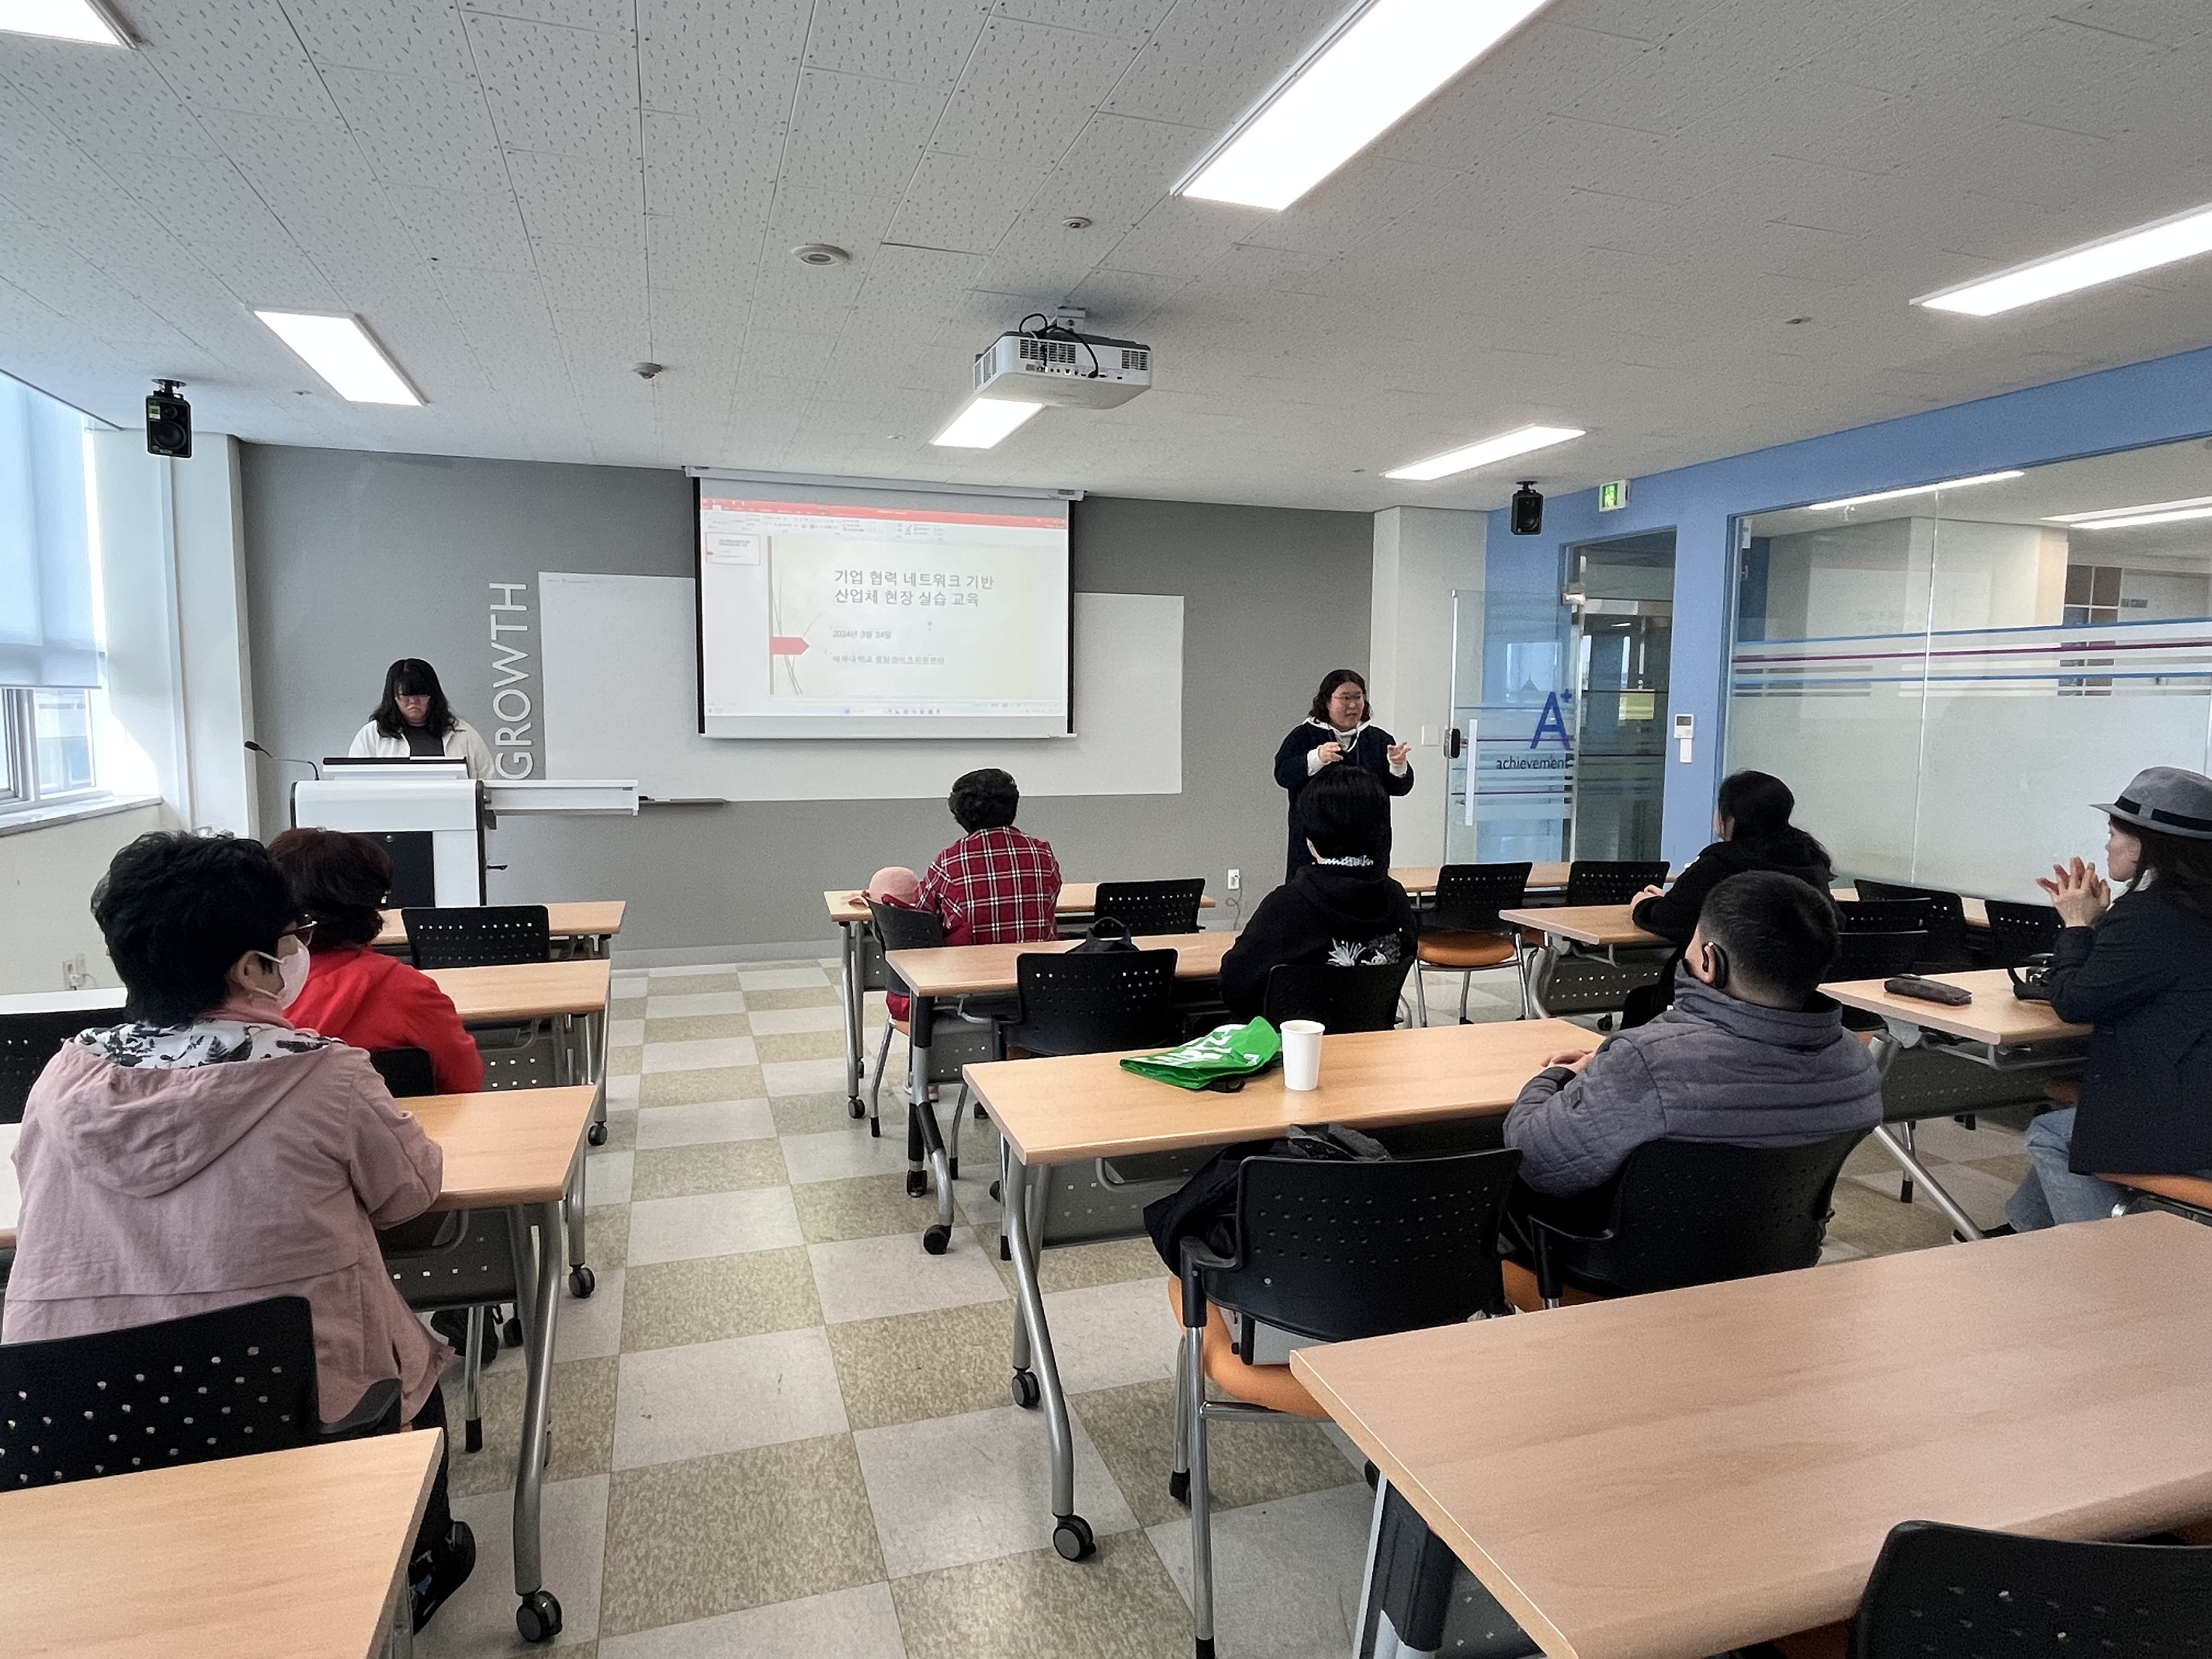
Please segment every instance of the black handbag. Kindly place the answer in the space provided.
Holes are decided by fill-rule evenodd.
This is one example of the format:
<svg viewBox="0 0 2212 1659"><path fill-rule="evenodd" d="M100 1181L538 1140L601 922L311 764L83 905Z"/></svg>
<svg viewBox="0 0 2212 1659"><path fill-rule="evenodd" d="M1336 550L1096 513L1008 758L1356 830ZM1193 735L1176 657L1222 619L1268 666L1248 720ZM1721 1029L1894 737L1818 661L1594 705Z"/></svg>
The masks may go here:
<svg viewBox="0 0 2212 1659"><path fill-rule="evenodd" d="M2018 967L2008 966L2006 970L2012 985L2014 996L2019 1000L2048 1003L2053 999L2048 982L2048 974L2052 960L2052 953L2044 952L2030 956Z"/></svg>
<svg viewBox="0 0 2212 1659"><path fill-rule="evenodd" d="M1115 917L1102 917L1096 921L1069 954L1087 954L1133 951L1138 948L1123 922Z"/></svg>

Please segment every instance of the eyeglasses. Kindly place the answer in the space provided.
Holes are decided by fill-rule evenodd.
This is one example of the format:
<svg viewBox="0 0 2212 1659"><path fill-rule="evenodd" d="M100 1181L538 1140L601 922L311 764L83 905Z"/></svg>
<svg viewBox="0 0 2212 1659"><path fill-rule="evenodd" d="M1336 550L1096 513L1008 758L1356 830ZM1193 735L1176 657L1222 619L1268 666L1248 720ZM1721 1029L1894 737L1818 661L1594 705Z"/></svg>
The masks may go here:
<svg viewBox="0 0 2212 1659"><path fill-rule="evenodd" d="M303 946L310 944L312 936L318 926L317 921L311 917L298 919L280 934L280 939L283 937L293 937L298 939Z"/></svg>

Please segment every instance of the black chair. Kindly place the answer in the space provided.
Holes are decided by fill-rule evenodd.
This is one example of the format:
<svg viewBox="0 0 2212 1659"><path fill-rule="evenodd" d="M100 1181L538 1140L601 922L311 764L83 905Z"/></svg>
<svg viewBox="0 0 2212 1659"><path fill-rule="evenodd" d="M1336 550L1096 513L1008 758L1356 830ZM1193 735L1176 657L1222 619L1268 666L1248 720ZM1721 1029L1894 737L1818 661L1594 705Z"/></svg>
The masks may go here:
<svg viewBox="0 0 2212 1659"><path fill-rule="evenodd" d="M1990 941L1990 965L2000 967L2019 967L2033 957L2053 951L2063 924L2057 912L2049 905L1985 900Z"/></svg>
<svg viewBox="0 0 2212 1659"><path fill-rule="evenodd" d="M547 962L552 958L548 909L543 905L404 908L400 911L413 966L421 970Z"/></svg>
<svg viewBox="0 0 2212 1659"><path fill-rule="evenodd" d="M438 1093L430 1054L425 1050L413 1046L369 1052L369 1060L394 1098L418 1097Z"/></svg>
<svg viewBox="0 0 2212 1659"><path fill-rule="evenodd" d="M21 1123L30 1088L61 1045L89 1026L104 1023L100 1015L75 1011L0 1014L0 1124ZM119 1012L104 1021L109 1024L120 1018Z"/></svg>
<svg viewBox="0 0 2212 1659"><path fill-rule="evenodd" d="M1626 904L1646 886L1665 884L1669 869L1665 860L1577 860L1571 861L1563 902L1568 907Z"/></svg>
<svg viewBox="0 0 2212 1659"><path fill-rule="evenodd" d="M1164 949L1094 952L1026 952L1017 957L1018 1012L1005 1033L1006 1045L1037 1055L1066 1055L1172 1045L1180 1038L1181 1024L1175 998L1176 950Z"/></svg>
<svg viewBox="0 0 2212 1659"><path fill-rule="evenodd" d="M1203 878L1098 884L1093 917L1102 920L1109 917L1121 921L1132 936L1180 934L1196 931L1204 887Z"/></svg>
<svg viewBox="0 0 2212 1659"><path fill-rule="evenodd" d="M1520 963L1522 943L1519 933L1499 921L1498 911L1522 906L1531 866L1524 862L1487 865L1449 865L1440 867L1434 898L1421 920L1415 969L1416 1024L1427 1025L1424 965L1463 973L1459 1021L1464 1024L1473 971Z"/></svg>
<svg viewBox="0 0 2212 1659"><path fill-rule="evenodd" d="M1331 1033L1389 1030L1397 1024L1402 987L1411 963L1394 963L1340 966L1326 963L1279 963L1269 973L1261 1013L1279 1029L1286 1019L1316 1020Z"/></svg>
<svg viewBox="0 0 2212 1659"><path fill-rule="evenodd" d="M1495 1241L1521 1154L1504 1150L1433 1158L1356 1163L1267 1157L1245 1158L1237 1172L1235 1254L1216 1256L1200 1240L1185 1238L1182 1249L1176 1452L1169 1491L1193 1508L1193 1607L1197 1652L1212 1653L1213 1632L1207 1423L1225 1419L1297 1420L1326 1414L1285 1366L1249 1364L1236 1353L1215 1307L1228 1308L1302 1338L1331 1343L1453 1323L1507 1310ZM1208 1400L1208 1380L1232 1398Z"/></svg>
<svg viewBox="0 0 2212 1659"><path fill-rule="evenodd" d="M0 1347L0 1490L43 1486L210 1461L397 1431L403 1394L397 1378L379 1382L337 1422L319 1419L317 1369L309 1302L302 1297L283 1296L143 1326Z"/></svg>
<svg viewBox="0 0 2212 1659"><path fill-rule="evenodd" d="M2109 1659L2166 1659L2207 1651L2212 1624L2212 1548L2148 1544L2057 1540L1910 1520L1892 1528L1870 1576L1851 1628L1851 1659L2035 1659L2078 1653Z"/></svg>
<svg viewBox="0 0 2212 1659"><path fill-rule="evenodd" d="M963 1107L968 1093L961 1070L965 1064L995 1059L993 1015L971 1012L965 999L958 1006L937 1006L932 1021L929 1084L959 1083ZM939 948L944 945L942 921L935 912L886 906L870 899L875 935L883 951ZM879 1102L884 1066L894 1031L911 1035L911 1019L887 1019L873 1073L867 1114L872 1135L880 1135ZM962 1112L955 1112L948 1151L951 1174L957 1176L957 1147ZM903 988L894 969L885 969L894 986Z"/></svg>
<svg viewBox="0 0 2212 1659"><path fill-rule="evenodd" d="M1839 981L1887 978L1909 973L1927 950L1927 933L1921 930L1893 932L1842 932L1838 937L1837 957L1826 978Z"/></svg>
<svg viewBox="0 0 2212 1659"><path fill-rule="evenodd" d="M1925 900L1887 901L1836 901L1834 905L1840 933L1897 933L1911 932L1924 933L1929 929L1932 908Z"/></svg>
<svg viewBox="0 0 2212 1659"><path fill-rule="evenodd" d="M1639 1294L1809 1267L1818 1261L1834 1184L1845 1160L1867 1132L1854 1131L1801 1146L1755 1148L1718 1143L1662 1139L1638 1146L1611 1184L1609 1199L1581 1195L1560 1206L1532 1196L1516 1208L1524 1237L1534 1248L1539 1290L1547 1308L1556 1305L1567 1285L1601 1297ZM1583 1216L1603 1203L1603 1227L1584 1232Z"/></svg>
<svg viewBox="0 0 2212 1659"><path fill-rule="evenodd" d="M1917 969L1927 973L1956 971L1975 966L1960 895L1862 878L1855 885L1861 902L1893 902L1922 901L1929 905L1929 942Z"/></svg>

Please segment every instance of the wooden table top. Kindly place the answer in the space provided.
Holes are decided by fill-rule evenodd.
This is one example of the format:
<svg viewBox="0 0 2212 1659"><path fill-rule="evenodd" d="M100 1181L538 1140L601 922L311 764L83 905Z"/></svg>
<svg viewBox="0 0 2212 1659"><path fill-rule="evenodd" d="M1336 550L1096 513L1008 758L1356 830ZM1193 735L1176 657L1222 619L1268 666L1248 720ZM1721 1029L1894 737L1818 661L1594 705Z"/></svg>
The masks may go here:
<svg viewBox="0 0 2212 1659"><path fill-rule="evenodd" d="M550 933L553 938L610 937L620 934L626 913L626 901L579 901L547 904ZM384 927L372 944L378 949L405 945L406 937L398 908L383 910Z"/></svg>
<svg viewBox="0 0 2212 1659"><path fill-rule="evenodd" d="M825 890L823 895L830 921L838 925L867 921L871 917L861 890ZM1093 914L1098 882L1074 882L1063 884L1056 902L1056 914L1063 916ZM1201 910L1216 908L1216 902L1211 894L1202 894L1199 903Z"/></svg>
<svg viewBox="0 0 2212 1659"><path fill-rule="evenodd" d="M1441 866L1391 866L1390 874L1411 896L1423 896L1433 894L1437 885ZM1571 866L1565 861L1533 863L1526 886L1529 891L1555 891L1566 886Z"/></svg>
<svg viewBox="0 0 2212 1659"><path fill-rule="evenodd" d="M1500 920L1591 947L1635 946L1665 946L1670 942L1635 925L1630 919L1631 905L1613 905L1523 908L1500 910Z"/></svg>
<svg viewBox="0 0 2212 1659"><path fill-rule="evenodd" d="M589 1085L411 1097L401 1102L440 1146L445 1158L441 1197L429 1207L434 1211L453 1211L550 1202L562 1196L572 1162L593 1109L596 1089ZM14 1248L21 1201L12 1157L21 1125L0 1125L0 1249Z"/></svg>
<svg viewBox="0 0 2212 1659"><path fill-rule="evenodd" d="M1599 1035L1567 1021L1527 1020L1325 1036L1318 1090L1294 1093L1285 1090L1280 1068L1250 1081L1237 1094L1185 1091L1120 1069L1116 1054L975 1064L963 1068L966 1080L1024 1162L1032 1166L1265 1139L1295 1123L1340 1122L1364 1128L1504 1113L1552 1053L1594 1049Z"/></svg>
<svg viewBox="0 0 2212 1659"><path fill-rule="evenodd" d="M2185 1312L2212 1303L2212 1231L2166 1214L2150 1214L1294 1352L1294 1373L1553 1659L1691 1659L1848 1618L1891 1525L1916 1518L2063 1538L2136 1537L2212 1513L2212 1324Z"/></svg>
<svg viewBox="0 0 2212 1659"><path fill-rule="evenodd" d="M223 1655L225 1659L365 1659L383 1650L387 1601L403 1569L438 1465L440 1435L405 1432L6 1492L0 1496L0 1575L6 1578L6 1648L12 1656L70 1656L76 1659L169 1659L177 1655Z"/></svg>
<svg viewBox="0 0 2212 1659"><path fill-rule="evenodd" d="M1078 940L1054 940L891 951L884 959L915 993L934 997L1014 990L1018 983L1016 959L1023 954L1057 954L1073 948ZM1178 953L1176 977L1188 979L1218 975L1222 957L1236 942L1238 934L1223 930L1181 934L1138 937L1134 942L1141 949L1174 948Z"/></svg>
<svg viewBox="0 0 2212 1659"><path fill-rule="evenodd" d="M1963 896L1961 901L1963 915L1966 926L1985 929L1989 925L1985 900L1971 896ZM1858 902L1856 886L1845 885L1832 889L1831 896L1838 902Z"/></svg>
<svg viewBox="0 0 2212 1659"><path fill-rule="evenodd" d="M464 1024L524 1020L562 1014L596 1013L605 1007L611 987L611 963L603 957L428 970L428 975L453 1002Z"/></svg>
<svg viewBox="0 0 2212 1659"><path fill-rule="evenodd" d="M2014 994L2008 976L2003 969L1985 969L1924 976L1966 988L1974 996L1972 1004L1954 1007L1885 992L1881 979L1822 984L1820 991L1846 1006L1894 1018L1970 1041L2010 1045L2085 1035L2091 1028L2060 1020L2048 1003L2020 1000Z"/></svg>

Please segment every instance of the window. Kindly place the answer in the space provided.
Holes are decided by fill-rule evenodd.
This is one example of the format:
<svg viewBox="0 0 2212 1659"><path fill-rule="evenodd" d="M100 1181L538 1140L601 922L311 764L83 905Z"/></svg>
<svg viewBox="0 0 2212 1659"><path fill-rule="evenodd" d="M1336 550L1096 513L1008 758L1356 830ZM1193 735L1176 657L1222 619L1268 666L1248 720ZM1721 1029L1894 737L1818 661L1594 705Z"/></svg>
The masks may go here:
<svg viewBox="0 0 2212 1659"><path fill-rule="evenodd" d="M0 688L0 811L58 802L94 793L98 787L93 754L93 714L90 695L83 690Z"/></svg>

